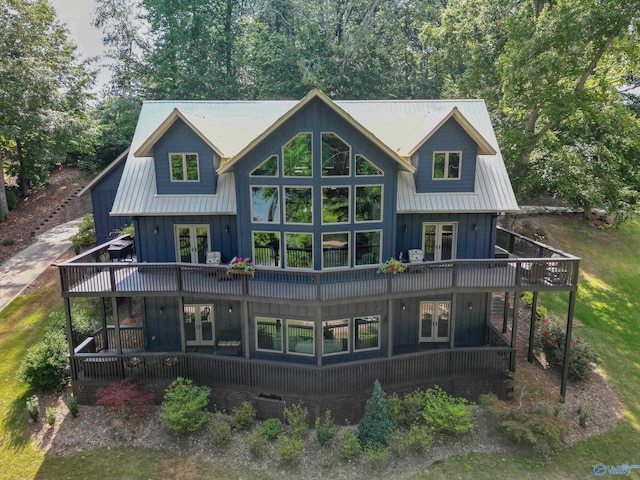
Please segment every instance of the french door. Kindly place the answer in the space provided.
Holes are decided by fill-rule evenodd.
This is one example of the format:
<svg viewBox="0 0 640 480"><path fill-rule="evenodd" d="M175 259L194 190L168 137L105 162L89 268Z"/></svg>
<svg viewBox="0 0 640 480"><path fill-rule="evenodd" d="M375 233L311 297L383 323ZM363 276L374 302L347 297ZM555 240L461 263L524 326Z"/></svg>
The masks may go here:
<svg viewBox="0 0 640 480"><path fill-rule="evenodd" d="M215 345L213 314L213 305L184 304L184 322L185 342L187 346L196 346Z"/></svg>
<svg viewBox="0 0 640 480"><path fill-rule="evenodd" d="M445 301L422 301L420 305L419 334L419 342L449 342L449 336L451 302Z"/></svg>
<svg viewBox="0 0 640 480"><path fill-rule="evenodd" d="M208 225L175 225L177 257L177 261L184 263L206 263L206 256L208 251L210 251L210 231Z"/></svg>
<svg viewBox="0 0 640 480"><path fill-rule="evenodd" d="M457 231L457 223L423 223L423 249L425 261L435 261L450 260L455 258L456 251Z"/></svg>

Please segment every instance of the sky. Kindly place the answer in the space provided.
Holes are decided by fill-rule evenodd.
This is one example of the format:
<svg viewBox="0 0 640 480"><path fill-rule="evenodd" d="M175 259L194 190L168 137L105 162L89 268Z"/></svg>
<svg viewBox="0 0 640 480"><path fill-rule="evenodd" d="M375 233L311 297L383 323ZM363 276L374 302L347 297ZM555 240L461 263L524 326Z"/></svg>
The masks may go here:
<svg viewBox="0 0 640 480"><path fill-rule="evenodd" d="M56 11L59 20L66 25L70 32L72 38L78 46L78 51L83 58L87 58L102 55L104 49L101 40L101 33L90 24L95 7L95 0L48 0ZM108 81L109 77L109 73L106 69L102 69L98 76L96 90L100 90Z"/></svg>

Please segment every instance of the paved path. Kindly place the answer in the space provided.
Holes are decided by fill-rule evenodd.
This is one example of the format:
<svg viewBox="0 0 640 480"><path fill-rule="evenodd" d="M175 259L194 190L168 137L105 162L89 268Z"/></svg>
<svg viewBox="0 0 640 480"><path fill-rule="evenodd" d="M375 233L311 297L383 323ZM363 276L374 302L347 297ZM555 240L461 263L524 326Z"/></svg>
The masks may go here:
<svg viewBox="0 0 640 480"><path fill-rule="evenodd" d="M48 267L60 256L73 246L69 238L77 232L77 226L83 219L79 218L53 228L35 237L33 244L9 258L0 267L0 312Z"/></svg>

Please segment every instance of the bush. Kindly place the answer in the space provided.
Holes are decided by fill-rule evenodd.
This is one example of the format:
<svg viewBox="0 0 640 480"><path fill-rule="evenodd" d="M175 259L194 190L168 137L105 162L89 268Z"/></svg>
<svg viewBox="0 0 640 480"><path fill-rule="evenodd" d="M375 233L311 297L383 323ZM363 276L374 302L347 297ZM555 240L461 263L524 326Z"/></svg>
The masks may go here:
<svg viewBox="0 0 640 480"><path fill-rule="evenodd" d="M71 237L72 244L76 247L89 247L95 245L97 240L93 215L91 214L85 214L82 221L78 226L78 232Z"/></svg>
<svg viewBox="0 0 640 480"><path fill-rule="evenodd" d="M74 346L78 345L88 337L93 335L99 327L99 323L96 313L86 308L81 308L75 305L71 309L72 326L73 336L72 338ZM49 314L48 319L47 331L55 330L62 333L66 338L66 318L63 310L55 310Z"/></svg>
<svg viewBox="0 0 640 480"><path fill-rule="evenodd" d="M391 396L387 396L386 401L386 406L388 415L393 424L397 427L404 423L404 411L402 399L394 392Z"/></svg>
<svg viewBox="0 0 640 480"><path fill-rule="evenodd" d="M228 416L223 412L216 412L213 417L209 425L209 430L212 441L216 446L221 447L226 446L231 437L232 431Z"/></svg>
<svg viewBox="0 0 640 480"><path fill-rule="evenodd" d="M337 434L338 447L339 455L341 458L349 460L354 458L360 454L361 450L360 442L354 430L350 428L341 428Z"/></svg>
<svg viewBox="0 0 640 480"><path fill-rule="evenodd" d="M533 303L533 293L526 291L521 293L521 299L524 305L528 308L532 307ZM541 306L536 306L536 321L543 321L546 317L548 312L546 308Z"/></svg>
<svg viewBox="0 0 640 480"><path fill-rule="evenodd" d="M2 240L2 245L5 246L9 246L13 244L14 242L14 240L10 238L6 238Z"/></svg>
<svg viewBox="0 0 640 480"><path fill-rule="evenodd" d="M586 428L588 421L590 413L589 407L584 405L580 405L577 412L579 416L579 423L580 427L585 428Z"/></svg>
<svg viewBox="0 0 640 480"><path fill-rule="evenodd" d="M29 384L32 389L43 391L61 391L66 381L67 374L69 369L68 358L68 346L64 334L57 332L47 332L43 340L29 349L17 373L17 379Z"/></svg>
<svg viewBox="0 0 640 480"><path fill-rule="evenodd" d="M237 407L232 410L232 415L235 424L238 429L243 430L247 428L251 424L255 418L256 412L253 406L249 402L246 401L241 404L241 407Z"/></svg>
<svg viewBox="0 0 640 480"><path fill-rule="evenodd" d="M79 413L78 402L76 397L68 397L66 403L68 409L70 414L73 418L77 417Z"/></svg>
<svg viewBox="0 0 640 480"><path fill-rule="evenodd" d="M374 470L378 471L382 469L385 465L389 459L390 453L388 448L384 446L380 445L368 444L364 450L365 460Z"/></svg>
<svg viewBox="0 0 640 480"><path fill-rule="evenodd" d="M302 438L295 436L290 436L283 434L278 437L277 444L277 450L281 463L286 464L292 464L298 462L300 458L304 455L304 444Z"/></svg>
<svg viewBox="0 0 640 480"><path fill-rule="evenodd" d="M147 394L127 380L119 381L97 390L97 405L106 407L116 409L121 419L126 420L133 416L138 417L142 417L148 413L153 404L154 394Z"/></svg>
<svg viewBox="0 0 640 480"><path fill-rule="evenodd" d="M393 433L394 427L388 415L384 393L378 380L375 380L372 395L367 402L364 415L359 424L358 431L360 443L363 448L370 445L374 446L381 445L386 445L389 437Z"/></svg>
<svg viewBox="0 0 640 480"><path fill-rule="evenodd" d="M39 416L39 398L35 395L31 395L33 396L28 397L26 402L26 406L27 412L29 416L34 422L38 420Z"/></svg>
<svg viewBox="0 0 640 480"><path fill-rule="evenodd" d="M291 435L298 438L303 438L309 428L309 413L306 407L305 408L301 402L292 405L291 407L284 407L284 417L290 428Z"/></svg>
<svg viewBox="0 0 640 480"><path fill-rule="evenodd" d="M315 421L315 427L316 435L318 442L321 446L325 446L334 437L337 428L332 418L330 410L325 410L323 417L317 417Z"/></svg>
<svg viewBox="0 0 640 480"><path fill-rule="evenodd" d="M409 429L407 442L410 448L418 453L427 453L430 449L433 438L430 428L426 426L414 424Z"/></svg>
<svg viewBox="0 0 640 480"><path fill-rule="evenodd" d="M424 392L417 390L404 396L402 400L396 393L386 398L388 416L396 427L405 426L410 426L418 422L422 419L423 403L423 398Z"/></svg>
<svg viewBox="0 0 640 480"><path fill-rule="evenodd" d="M405 430L403 429L397 428L388 439L388 448L390 453L395 457L402 457L406 455L409 449L409 440Z"/></svg>
<svg viewBox="0 0 640 480"><path fill-rule="evenodd" d="M563 365L566 331L555 323L548 320L544 320L536 332L536 347L544 353L547 361L552 368L557 369L562 369ZM574 337L570 344L569 357L569 378L573 380L584 380L589 376L599 362L599 358L596 352L591 345L579 337Z"/></svg>
<svg viewBox="0 0 640 480"><path fill-rule="evenodd" d="M268 439L267 437L261 428L255 428L248 438L247 441L249 453L255 458L263 458L267 454L268 448Z"/></svg>
<svg viewBox="0 0 640 480"><path fill-rule="evenodd" d="M179 431L184 433L196 431L207 421L207 415L205 410L209 402L210 390L208 387L200 387L192 385L192 380L179 377L166 389L161 407L159 418L161 423L173 430Z"/></svg>
<svg viewBox="0 0 640 480"><path fill-rule="evenodd" d="M55 424L56 418L56 411L55 407L50 406L46 408L46 420L48 425L52 426Z"/></svg>
<svg viewBox="0 0 640 480"><path fill-rule="evenodd" d="M264 421L262 425L262 431L267 438L272 440L277 438L281 434L282 430L282 423L280 419L276 418L271 418Z"/></svg>
<svg viewBox="0 0 640 480"><path fill-rule="evenodd" d="M465 433L474 429L474 418L472 410L466 399L453 397L436 385L433 389L426 390L423 396L423 403L424 407L423 418L432 429L437 432L460 433Z"/></svg>
<svg viewBox="0 0 640 480"><path fill-rule="evenodd" d="M16 188L5 188L6 197L8 209L10 211L14 209L17 205L19 201L19 196L16 191Z"/></svg>

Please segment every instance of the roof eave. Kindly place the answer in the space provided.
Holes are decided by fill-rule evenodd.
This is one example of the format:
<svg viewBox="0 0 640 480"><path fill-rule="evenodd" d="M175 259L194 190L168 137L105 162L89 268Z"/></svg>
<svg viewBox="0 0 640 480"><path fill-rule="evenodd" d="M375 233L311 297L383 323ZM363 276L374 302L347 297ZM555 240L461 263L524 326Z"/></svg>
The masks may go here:
<svg viewBox="0 0 640 480"><path fill-rule="evenodd" d="M130 148L127 148L119 155L92 180L79 192L75 195L78 197L85 195L87 193L98 183L120 164L124 160L125 160L129 152Z"/></svg>

